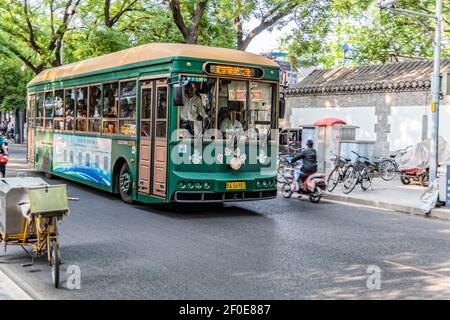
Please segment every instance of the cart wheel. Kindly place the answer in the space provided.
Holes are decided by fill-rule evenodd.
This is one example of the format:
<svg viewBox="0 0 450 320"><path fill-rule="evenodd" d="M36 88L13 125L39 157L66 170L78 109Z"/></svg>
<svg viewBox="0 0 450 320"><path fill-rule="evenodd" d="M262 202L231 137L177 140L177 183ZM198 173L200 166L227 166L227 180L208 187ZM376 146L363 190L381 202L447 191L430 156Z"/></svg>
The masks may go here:
<svg viewBox="0 0 450 320"><path fill-rule="evenodd" d="M402 183L402 184L407 185L409 185L411 182L411 180L409 179L410 178L404 175L403 174L400 178L400 179Z"/></svg>
<svg viewBox="0 0 450 320"><path fill-rule="evenodd" d="M422 186L424 187L428 187L429 185L429 179L428 172L423 173L419 178L419 181Z"/></svg>
<svg viewBox="0 0 450 320"><path fill-rule="evenodd" d="M51 253L51 261L50 259L51 265L52 275L53 281L55 288L59 288L60 276L60 256L58 244L56 240L52 240L51 243L51 248L49 248L49 249Z"/></svg>

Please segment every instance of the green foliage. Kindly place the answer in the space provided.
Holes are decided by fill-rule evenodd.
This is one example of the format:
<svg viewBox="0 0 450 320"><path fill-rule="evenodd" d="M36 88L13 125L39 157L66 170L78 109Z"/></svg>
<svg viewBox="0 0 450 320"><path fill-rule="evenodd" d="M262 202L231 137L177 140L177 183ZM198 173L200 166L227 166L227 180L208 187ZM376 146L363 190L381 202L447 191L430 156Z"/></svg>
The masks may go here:
<svg viewBox="0 0 450 320"><path fill-rule="evenodd" d="M352 61L347 61L347 65L362 65L374 63L385 63L394 62L406 59L416 59L433 58L433 44L434 20L425 18L412 18L376 8L374 4L378 1L372 0L328 0L319 15L318 22L313 27L299 28L297 32L284 39L282 46L288 50L299 66L321 65L327 67L342 66L344 62L343 44L349 44L352 48ZM398 8L433 14L435 10L434 6L435 0L401 0L396 4ZM450 6L444 4L444 29L445 37L450 38ZM443 49L442 58L450 57L450 48L448 44Z"/></svg>
<svg viewBox="0 0 450 320"><path fill-rule="evenodd" d="M34 75L21 63L14 59L6 58L0 56L0 111L12 110L15 108L25 108L26 104L25 100L26 94L26 84Z"/></svg>

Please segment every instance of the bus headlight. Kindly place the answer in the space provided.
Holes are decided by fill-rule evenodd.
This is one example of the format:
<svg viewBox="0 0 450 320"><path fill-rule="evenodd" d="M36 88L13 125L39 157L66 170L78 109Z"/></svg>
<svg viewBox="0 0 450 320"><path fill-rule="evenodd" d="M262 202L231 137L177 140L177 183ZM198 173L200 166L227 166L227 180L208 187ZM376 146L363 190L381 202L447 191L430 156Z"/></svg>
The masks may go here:
<svg viewBox="0 0 450 320"><path fill-rule="evenodd" d="M209 189L210 186L209 182L204 182L203 186L205 189Z"/></svg>
<svg viewBox="0 0 450 320"><path fill-rule="evenodd" d="M198 189L200 189L202 185L201 182L195 182L195 187Z"/></svg>
<svg viewBox="0 0 450 320"><path fill-rule="evenodd" d="M179 189L180 188L184 188L185 186L185 182L183 181L179 181L178 184Z"/></svg>

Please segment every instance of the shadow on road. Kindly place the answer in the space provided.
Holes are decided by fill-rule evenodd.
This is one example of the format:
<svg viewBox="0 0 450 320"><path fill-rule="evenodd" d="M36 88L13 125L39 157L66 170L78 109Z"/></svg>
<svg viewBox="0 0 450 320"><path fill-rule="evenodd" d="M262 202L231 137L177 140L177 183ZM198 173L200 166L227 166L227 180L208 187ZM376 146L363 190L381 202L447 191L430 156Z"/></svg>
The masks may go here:
<svg viewBox="0 0 450 320"><path fill-rule="evenodd" d="M172 218L183 219L208 218L237 217L265 217L258 212L248 209L235 206L232 204L175 204L171 204L159 205L140 204L134 205L135 208L140 210L167 216Z"/></svg>

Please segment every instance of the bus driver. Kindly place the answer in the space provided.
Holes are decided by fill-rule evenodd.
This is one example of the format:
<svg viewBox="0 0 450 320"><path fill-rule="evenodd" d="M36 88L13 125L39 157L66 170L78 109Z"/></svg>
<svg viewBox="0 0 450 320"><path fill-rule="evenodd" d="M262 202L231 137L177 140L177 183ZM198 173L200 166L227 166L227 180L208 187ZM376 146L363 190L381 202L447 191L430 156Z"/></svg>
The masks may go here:
<svg viewBox="0 0 450 320"><path fill-rule="evenodd" d="M205 110L201 96L198 94L196 86L192 83L187 83L185 91L185 98L184 105L180 108L181 128L186 129L192 133L193 126L196 134L201 132L201 121L209 118Z"/></svg>

